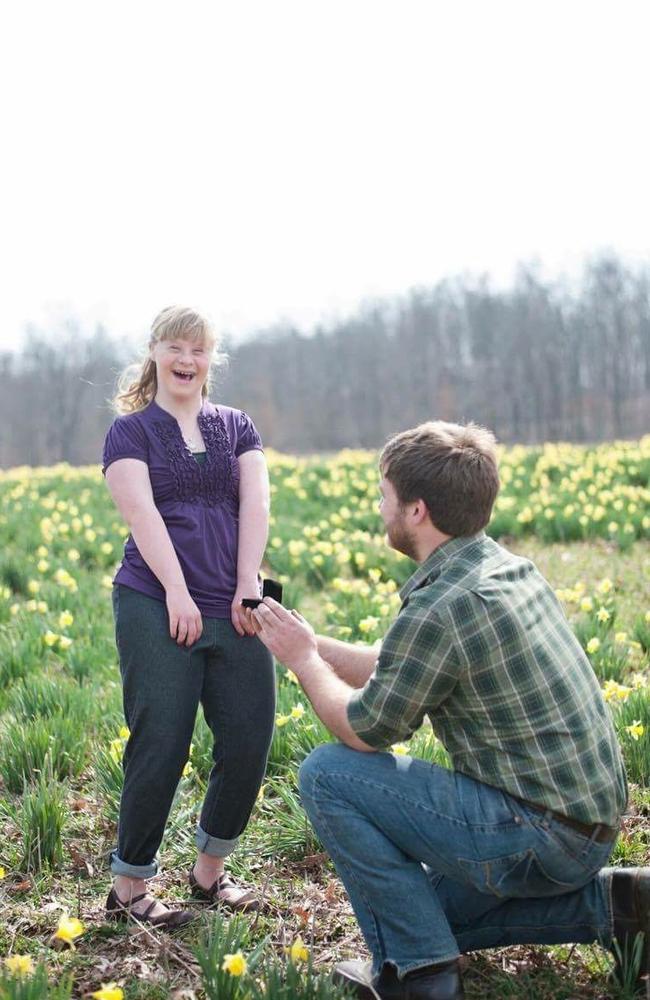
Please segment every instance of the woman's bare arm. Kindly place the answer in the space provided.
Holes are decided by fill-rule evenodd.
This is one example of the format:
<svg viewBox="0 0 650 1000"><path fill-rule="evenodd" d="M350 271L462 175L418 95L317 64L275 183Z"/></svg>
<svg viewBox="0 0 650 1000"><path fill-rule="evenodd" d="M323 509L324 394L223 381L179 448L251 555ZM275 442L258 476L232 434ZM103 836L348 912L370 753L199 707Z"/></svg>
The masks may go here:
<svg viewBox="0 0 650 1000"><path fill-rule="evenodd" d="M165 590L170 622L170 634L180 644L191 645L202 633L201 615L189 593L178 558L163 520L154 503L148 469L145 463L138 459L126 458L114 461L106 471L107 486L120 513L128 525L139 552Z"/></svg>
<svg viewBox="0 0 650 1000"><path fill-rule="evenodd" d="M258 575L267 542L270 505L270 491L267 467L263 451L252 449L239 457L240 478L239 495L239 525L237 567L237 589L234 597L231 614L232 623L239 634L255 634L248 618L241 606L241 598L258 596Z"/></svg>

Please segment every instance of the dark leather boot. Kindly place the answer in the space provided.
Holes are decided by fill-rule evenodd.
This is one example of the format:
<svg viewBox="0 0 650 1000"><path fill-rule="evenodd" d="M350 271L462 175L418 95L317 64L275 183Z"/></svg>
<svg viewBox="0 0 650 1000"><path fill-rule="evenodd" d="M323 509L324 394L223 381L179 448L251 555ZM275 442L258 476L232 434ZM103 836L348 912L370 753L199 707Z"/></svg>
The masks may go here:
<svg viewBox="0 0 650 1000"><path fill-rule="evenodd" d="M613 947L616 965L615 974L621 985L627 981L629 985L629 967L635 958L639 959L638 973L634 981L635 988L639 995L650 998L650 866L640 868L614 869L612 876L611 890L613 913L613 935L618 947Z"/></svg>
<svg viewBox="0 0 650 1000"><path fill-rule="evenodd" d="M359 1000L462 1000L464 994L458 960L446 963L424 967L406 975L403 980L399 980L393 966L385 963L379 976L372 976L371 963L358 961L343 962L336 966L333 978L335 982L346 985Z"/></svg>

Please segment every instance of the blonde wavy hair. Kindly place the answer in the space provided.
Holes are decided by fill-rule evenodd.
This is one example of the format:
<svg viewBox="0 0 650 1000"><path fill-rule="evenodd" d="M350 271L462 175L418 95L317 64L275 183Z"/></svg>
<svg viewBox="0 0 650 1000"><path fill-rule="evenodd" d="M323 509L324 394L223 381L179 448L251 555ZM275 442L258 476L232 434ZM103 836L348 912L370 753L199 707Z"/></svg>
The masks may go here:
<svg viewBox="0 0 650 1000"><path fill-rule="evenodd" d="M204 343L211 350L217 345L217 338L208 319L190 308L178 306L171 306L162 310L153 321L145 356L141 361L127 366L118 378L116 394L112 400L112 405L117 414L126 414L143 410L154 398L157 391L156 365L149 355L150 350L159 342L181 339ZM210 370L226 361L226 355L215 352L212 357ZM210 389L211 379L209 374L202 388L202 397L207 399Z"/></svg>

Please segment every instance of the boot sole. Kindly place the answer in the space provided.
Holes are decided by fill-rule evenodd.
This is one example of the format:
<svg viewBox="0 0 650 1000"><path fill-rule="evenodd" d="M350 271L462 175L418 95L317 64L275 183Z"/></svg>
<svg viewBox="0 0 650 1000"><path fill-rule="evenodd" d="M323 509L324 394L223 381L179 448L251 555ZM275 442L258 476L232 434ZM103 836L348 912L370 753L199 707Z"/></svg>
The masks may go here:
<svg viewBox="0 0 650 1000"><path fill-rule="evenodd" d="M369 984L365 981L360 980L335 970L332 975L332 980L335 984L346 986L354 990L354 995L361 1000L381 1000L380 994Z"/></svg>

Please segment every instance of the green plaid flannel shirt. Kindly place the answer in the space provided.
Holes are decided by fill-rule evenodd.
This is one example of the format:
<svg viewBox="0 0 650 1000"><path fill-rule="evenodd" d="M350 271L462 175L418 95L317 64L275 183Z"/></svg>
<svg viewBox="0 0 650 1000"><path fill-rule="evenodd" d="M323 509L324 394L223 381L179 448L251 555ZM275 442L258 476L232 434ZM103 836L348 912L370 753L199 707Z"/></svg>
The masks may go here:
<svg viewBox="0 0 650 1000"><path fill-rule="evenodd" d="M377 750L410 737L428 715L434 730L448 751L454 769L482 782L585 823L616 825L627 803L627 786L618 740L596 677L553 591L531 561L513 555L482 533L452 539L434 551L399 591L404 604L383 641L375 670L364 687L352 695L348 708L349 724L362 740Z"/></svg>

